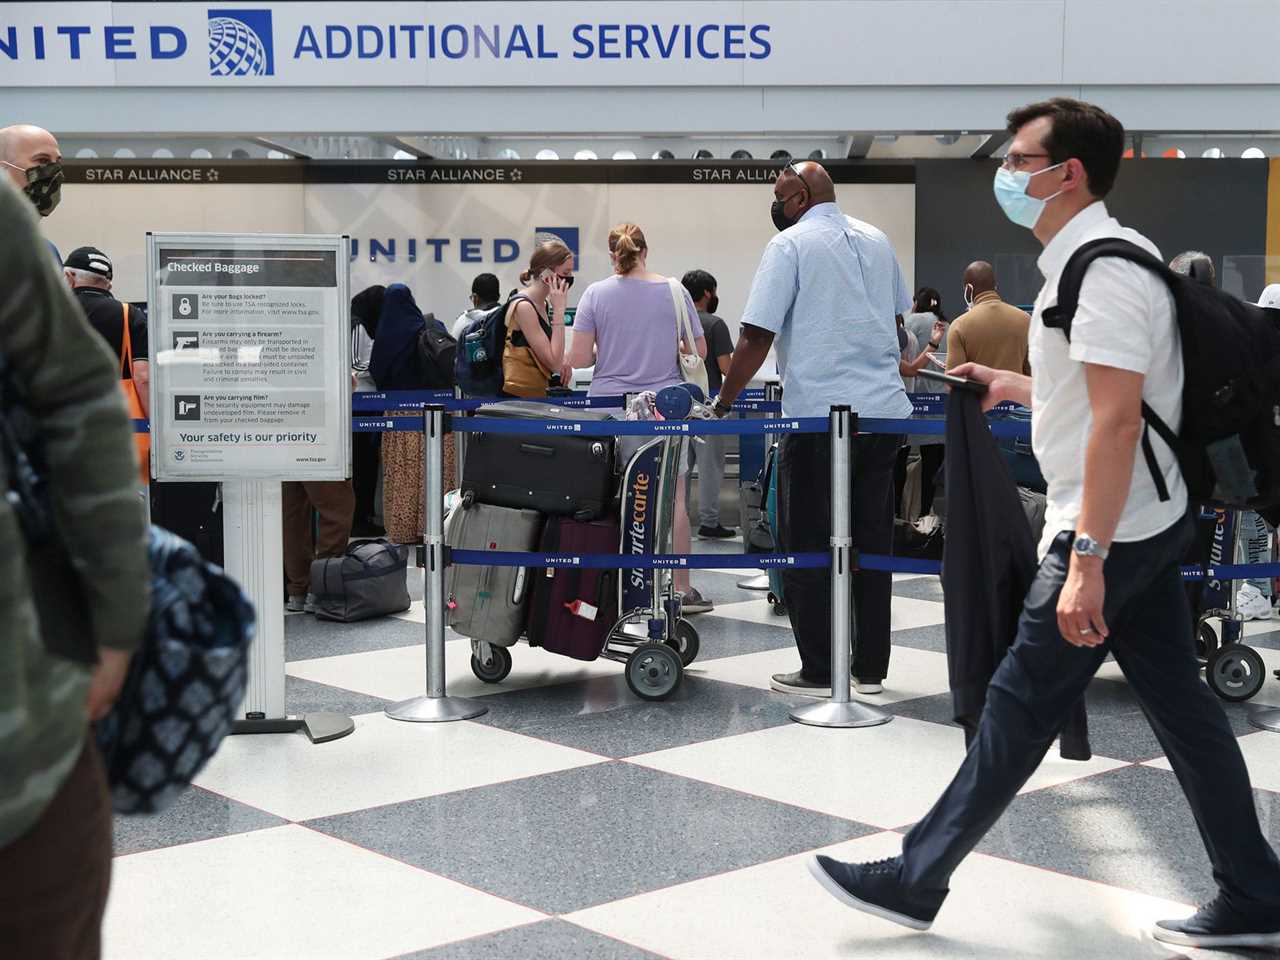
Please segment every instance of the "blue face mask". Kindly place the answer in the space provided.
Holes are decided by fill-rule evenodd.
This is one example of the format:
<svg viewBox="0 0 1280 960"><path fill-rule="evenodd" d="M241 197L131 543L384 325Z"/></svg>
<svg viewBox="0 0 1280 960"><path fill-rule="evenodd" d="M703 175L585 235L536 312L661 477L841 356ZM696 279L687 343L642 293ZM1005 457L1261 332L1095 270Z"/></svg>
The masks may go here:
<svg viewBox="0 0 1280 960"><path fill-rule="evenodd" d="M993 187L995 198L1007 217L1014 223L1032 230L1038 221L1047 203L1061 194L1061 190L1044 199L1029 196L1026 192L1032 177L1064 165L1060 163L1045 168L1034 173L1010 171L1002 167L997 170L994 180Z"/></svg>

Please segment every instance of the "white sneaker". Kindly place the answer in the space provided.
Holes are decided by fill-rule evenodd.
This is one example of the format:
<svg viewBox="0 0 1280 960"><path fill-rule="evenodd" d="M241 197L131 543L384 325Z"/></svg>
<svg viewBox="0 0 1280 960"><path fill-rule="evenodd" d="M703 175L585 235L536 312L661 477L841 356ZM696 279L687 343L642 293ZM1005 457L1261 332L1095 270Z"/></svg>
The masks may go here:
<svg viewBox="0 0 1280 960"><path fill-rule="evenodd" d="M1264 620L1272 618L1273 612L1270 601L1254 585L1246 583L1240 587L1237 593L1237 612L1244 620Z"/></svg>
<svg viewBox="0 0 1280 960"><path fill-rule="evenodd" d="M874 695L883 693L883 688L880 682L860 680L854 676L853 681L853 685L855 692L864 695Z"/></svg>

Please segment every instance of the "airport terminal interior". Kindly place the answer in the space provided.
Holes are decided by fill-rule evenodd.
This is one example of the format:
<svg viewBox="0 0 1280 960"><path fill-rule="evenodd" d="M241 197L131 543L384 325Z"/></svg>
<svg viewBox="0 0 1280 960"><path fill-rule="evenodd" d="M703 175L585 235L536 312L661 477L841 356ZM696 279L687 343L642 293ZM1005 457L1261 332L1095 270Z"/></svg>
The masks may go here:
<svg viewBox="0 0 1280 960"><path fill-rule="evenodd" d="M240 644L193 686L172 663L211 655L180 615L161 649L155 612L118 700L85 749L103 752L114 815L106 909L21 899L18 864L44 863L36 821L9 833L19 788L0 790L0 960L872 960L1280 957L1280 883L1250 887L1252 939L1206 945L1155 934L1230 888L1235 862L1212 863L1169 753L1208 749L1198 731L1161 741L1120 663L1107 655L1084 694L1088 749L1082 758L1062 733L951 877L947 899L926 931L820 876L821 862L890 863L972 755L960 705L967 648L1006 658L1023 596L989 574L992 555L947 539L983 495L964 495L947 386L926 376L958 342L956 321L998 301L1023 318L1020 356L1034 383L1041 287L1054 270L1035 219L1072 200L1029 185L1095 168L1008 127L1010 110L1058 97L1094 103L1125 126L1107 213L1144 236L1174 268L1280 332L1280 4L1235 0L697 0L693 2L209 2L0 4L0 170L36 204L42 238L125 373L150 522L195 545L190 563L253 608L256 626L225 622ZM1221 710L1249 779L1259 863L1280 846L1280 455L1266 474L1274 500L1192 502L1199 552L1182 557L1194 637L1168 637L1171 662L1195 645L1205 709ZM1062 488L1032 453L1030 412L992 415L993 486L1013 504L983 535L1035 544ZM625 359L606 353L607 287L634 236L653 276L670 349L632 331ZM897 261L873 277L772 260L828 189L863 271L872 245ZM863 620L840 606L870 569L891 582L888 672L841 682ZM835 344L802 333L805 291L828 284L839 301L889 305ZM897 436L879 480L893 544L861 545L860 480L887 435ZM804 689L797 629L830 643L837 683ZM676 353L680 316L694 320L713 352L690 373ZM807 540L780 528L803 500L836 523ZM10 755L25 714L0 699L0 759ZM1193 792L1247 812L1245 791L1191 778ZM149 723L161 771L122 761ZM878 368L898 407L857 408ZM856 442L843 445L828 399L853 406ZM182 583L160 569L152 541L154 610ZM817 433L811 473L777 456ZM791 291L757 357L762 306ZM1166 609L1126 613L1126 630L1171 622ZM1034 211L1021 224L1001 196L1002 176ZM616 301L614 324L650 322L636 302ZM678 378L633 379L658 352ZM40 940L81 910L82 938ZM808 608L783 594L806 573ZM225 704L183 713L194 692ZM538 387L513 386L514 356ZM581 330L597 352L571 363ZM1135 448L1133 491L1149 465ZM177 752L199 739L200 763Z"/></svg>

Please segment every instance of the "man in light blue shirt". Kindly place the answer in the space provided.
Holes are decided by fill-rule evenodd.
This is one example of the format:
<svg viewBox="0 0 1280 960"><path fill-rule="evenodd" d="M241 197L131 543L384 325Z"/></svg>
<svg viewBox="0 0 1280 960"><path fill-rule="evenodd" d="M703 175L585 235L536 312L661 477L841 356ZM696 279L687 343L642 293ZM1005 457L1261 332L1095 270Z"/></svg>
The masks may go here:
<svg viewBox="0 0 1280 960"><path fill-rule="evenodd" d="M740 339L715 408L723 416L775 344L784 387L783 410L788 417L826 417L832 405L846 404L863 417L904 418L913 412L900 375L896 318L912 304L895 252L882 230L844 215L835 202L834 184L819 163L787 164L775 183L772 217L780 232L766 247L743 314ZM815 433L784 436L778 452L778 540L787 553L827 550L831 528L829 437ZM783 588L802 663L798 672L773 676L772 688L786 693L823 697L830 696L830 582L827 570L783 570ZM890 554L893 540L893 466L902 437L894 435L867 435L855 439L852 492L854 545L863 552ZM854 684L860 693L879 693L889 665L891 574L859 570L854 576L853 597L857 628L853 664Z"/></svg>

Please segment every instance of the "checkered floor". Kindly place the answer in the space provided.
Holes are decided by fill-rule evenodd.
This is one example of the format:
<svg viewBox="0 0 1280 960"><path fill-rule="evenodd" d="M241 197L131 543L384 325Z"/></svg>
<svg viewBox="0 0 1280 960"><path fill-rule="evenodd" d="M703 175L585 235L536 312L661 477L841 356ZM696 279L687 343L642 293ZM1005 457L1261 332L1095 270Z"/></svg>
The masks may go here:
<svg viewBox="0 0 1280 960"><path fill-rule="evenodd" d="M949 720L941 593L936 578L897 578L893 611L895 649L884 695L869 699L896 715L892 724L861 730L822 730L788 721L796 700L768 691L769 676L798 665L787 620L773 615L761 595L737 589L742 572L696 572L694 583L717 603L715 613L696 618L703 649L677 696L648 705L629 694L617 663L584 664L517 646L513 673L497 687L473 679L465 640L448 643L450 693L484 698L490 712L476 721L439 725L398 724L381 714L386 703L423 692L422 604L399 619L344 626L295 615L288 620L289 712L331 710L353 715L358 729L347 739L314 747L301 735L231 738L185 798L160 818L119 820L113 887L105 929L106 955L114 960L388 958L715 958L1106 958L1196 956L1156 945L1143 931L1156 918L1181 915L1214 893L1208 863L1189 813L1136 702L1112 663L1094 681L1088 698L1095 759L1082 764L1050 757L954 880L952 894L930 934L913 933L845 909L823 892L803 869L807 854L821 849L846 859L873 859L897 852L902 831L926 811L963 757L963 737ZM1255 731L1246 721L1248 707L1226 705L1250 768L1264 831L1280 847L1280 735ZM1269 679L1254 704L1280 705L1280 628L1250 624L1251 641L1267 660Z"/></svg>

